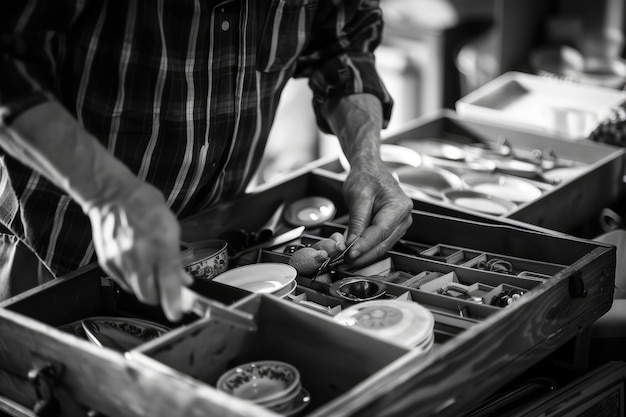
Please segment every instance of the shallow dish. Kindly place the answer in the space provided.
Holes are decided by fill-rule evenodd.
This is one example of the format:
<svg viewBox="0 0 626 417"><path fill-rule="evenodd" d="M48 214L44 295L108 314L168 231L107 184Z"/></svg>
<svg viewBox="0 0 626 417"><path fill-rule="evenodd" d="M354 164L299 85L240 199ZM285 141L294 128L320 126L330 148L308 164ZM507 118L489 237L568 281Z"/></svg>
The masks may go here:
<svg viewBox="0 0 626 417"><path fill-rule="evenodd" d="M216 277L213 281L239 288L255 293L274 293L292 285L297 275L297 270L290 265L283 263L257 263L238 267L227 271Z"/></svg>
<svg viewBox="0 0 626 417"><path fill-rule="evenodd" d="M468 174L461 177L465 187L474 191L516 203L523 203L535 200L542 195L542 190L530 182L524 179L499 175Z"/></svg>
<svg viewBox="0 0 626 417"><path fill-rule="evenodd" d="M395 169L394 174L400 183L416 188L428 194L439 194L448 189L458 189L462 188L462 182L459 176L445 169L436 167L412 167L406 166Z"/></svg>
<svg viewBox="0 0 626 417"><path fill-rule="evenodd" d="M216 387L220 390L240 398L245 399L260 404L271 404L290 395L295 390L300 390L300 375L298 370L290 364L284 362L271 360L265 361L252 362L240 365L227 371L218 379Z"/></svg>
<svg viewBox="0 0 626 417"><path fill-rule="evenodd" d="M267 407L272 411L276 412L280 414L288 417L297 415L303 410L307 407L311 400L309 392L303 387L298 392L296 397L285 403L278 406L272 407Z"/></svg>
<svg viewBox="0 0 626 417"><path fill-rule="evenodd" d="M101 346L112 347L124 347L124 351L154 339L168 332L170 328L154 322L142 319L107 316L96 316L75 321L59 327L59 329L73 334L83 339L91 341Z"/></svg>
<svg viewBox="0 0 626 417"><path fill-rule="evenodd" d="M516 209L517 205L511 202L482 193L477 192L470 190L452 190L444 193L445 198L451 203L460 207L488 214L500 216L500 215L504 215Z"/></svg>
<svg viewBox="0 0 626 417"><path fill-rule="evenodd" d="M386 286L383 282L379 282L365 277L349 277L336 281L330 285L330 294L352 302L359 302L372 300L383 296L386 292Z"/></svg>
<svg viewBox="0 0 626 417"><path fill-rule="evenodd" d="M410 139L399 141L398 145L409 148L420 154L447 160L461 161L466 159L466 152L461 145L453 142L435 138L418 138L416 139Z"/></svg>
<svg viewBox="0 0 626 417"><path fill-rule="evenodd" d="M228 269L228 261L227 242L223 240L214 239L216 240L207 240L190 243L184 242L180 245L184 248L181 252L184 270L194 277L210 280Z"/></svg>
<svg viewBox="0 0 626 417"><path fill-rule="evenodd" d="M336 206L330 199L323 197L318 197L314 196L300 199L288 204L284 211L284 219L290 224L294 226L300 226L311 227L318 226L332 219L336 213Z"/></svg>
<svg viewBox="0 0 626 417"><path fill-rule="evenodd" d="M291 294L296 290L297 285L297 281L294 280L291 284L283 288L272 293L271 294L280 298L282 298L286 297Z"/></svg>
<svg viewBox="0 0 626 417"><path fill-rule="evenodd" d="M434 324L434 317L430 311L413 301L395 300L372 300L353 305L338 313L334 318L338 322L354 329L398 344L405 347L413 348L418 346L430 349L433 345L429 340L433 338Z"/></svg>

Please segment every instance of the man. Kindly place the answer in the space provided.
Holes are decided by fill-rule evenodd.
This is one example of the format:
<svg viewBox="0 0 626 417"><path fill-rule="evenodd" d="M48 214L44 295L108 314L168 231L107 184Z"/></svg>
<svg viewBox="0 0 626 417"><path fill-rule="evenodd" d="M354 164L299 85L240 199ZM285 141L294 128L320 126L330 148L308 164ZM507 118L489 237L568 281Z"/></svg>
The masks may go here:
<svg viewBox="0 0 626 417"><path fill-rule="evenodd" d="M314 107L320 128L336 134L352 167L343 190L350 212L348 242L361 235L348 257L365 264L386 252L409 228L411 203L381 162L379 154L380 131L389 119L392 102L374 69L373 51L381 39L382 17L376 0L333 1L329 0L236 0L214 1L188 0L34 0L6 3L0 12L1 49L0 104L4 115L0 133L0 143L6 154L2 161L0 188L0 219L10 233L3 241L7 255L18 240L34 252L55 277L96 260L124 289L134 292L143 303L160 304L171 321L180 318L180 287L191 282L182 269L178 255L180 238L179 219L242 193L260 161L282 88L291 77L307 77L314 94Z"/></svg>

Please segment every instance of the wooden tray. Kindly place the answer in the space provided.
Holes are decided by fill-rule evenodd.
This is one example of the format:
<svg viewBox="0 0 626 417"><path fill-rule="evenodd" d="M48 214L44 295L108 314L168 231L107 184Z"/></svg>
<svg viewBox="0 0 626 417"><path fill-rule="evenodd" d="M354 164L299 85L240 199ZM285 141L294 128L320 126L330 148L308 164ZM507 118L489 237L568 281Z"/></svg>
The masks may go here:
<svg viewBox="0 0 626 417"><path fill-rule="evenodd" d="M413 196L414 204L416 209L466 218L467 215L474 215L480 218L507 218L553 230L574 234L575 230L597 218L602 209L618 201L625 191L623 179L625 170L624 163L625 150L587 141L572 141L514 127L480 120L469 120L458 116L454 111L443 110L434 114L422 117L406 123L402 127L387 133L384 143L397 144L406 140L410 141L431 138L440 139L462 145L478 141L492 145L504 137L517 152L528 155L537 150L552 149L560 159L575 162L582 167L581 172L553 186L536 182L542 189L542 195L526 203L522 203L500 215L494 215L468 209L445 200ZM338 179L345 177L345 170L337 160L320 166L320 170Z"/></svg>
<svg viewBox="0 0 626 417"><path fill-rule="evenodd" d="M516 302L505 308L478 304L388 282L390 296L406 297L430 309L435 317L435 348L427 355L341 326L329 315L290 300L263 294L221 293L218 288L196 283L198 290L227 304L231 310L251 313L257 328L254 332L215 318L187 318L167 333L125 353L98 347L56 327L86 316L115 313L164 320L156 310L139 305L132 297L119 293L95 266L79 271L4 302L0 311L0 410L16 416L33 415L33 408L54 415L87 415L90 409L107 416L175 416L179 415L276 416L265 409L217 391L213 385L220 372L245 361L269 357L294 363L299 369L313 400L302 416L457 416L468 412L504 384L563 345L610 308L613 296L615 248L595 242L518 227L517 222L502 218L481 222L414 210L414 222L404 241L426 249L426 255L408 251L401 245L388 252L396 268L414 272L424 267L457 274L462 280L525 286L526 293ZM337 207L337 217L323 225L309 229L296 243L321 238L345 227L346 211L341 198L341 182L309 172L183 221L183 239L188 242L216 237L233 228L257 231L282 202L312 196L332 198ZM470 263L453 263L436 257L453 247L473 254L501 256L511 260L520 259L550 276L546 279L522 278L478 270ZM320 305L342 307L340 301L324 293L323 283L314 286L308 277L298 277L296 296L304 294ZM289 262L283 246L264 250L240 262Z"/></svg>

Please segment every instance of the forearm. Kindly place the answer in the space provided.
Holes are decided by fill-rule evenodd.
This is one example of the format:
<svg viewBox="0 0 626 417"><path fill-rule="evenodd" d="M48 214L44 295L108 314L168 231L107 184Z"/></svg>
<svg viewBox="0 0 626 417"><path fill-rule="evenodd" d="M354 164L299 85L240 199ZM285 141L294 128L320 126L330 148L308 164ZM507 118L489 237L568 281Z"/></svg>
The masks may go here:
<svg viewBox="0 0 626 417"><path fill-rule="evenodd" d="M69 112L56 102L46 102L29 109L21 114L12 122L10 127L2 126L0 134L0 144L7 153L46 177L67 193L85 209L99 202L110 200L114 193L117 197L125 191L132 192L133 186L138 180L126 166L110 154L93 136L83 129Z"/></svg>
<svg viewBox="0 0 626 417"><path fill-rule="evenodd" d="M380 160L380 134L383 124L382 107L380 101L376 96L369 94L355 94L335 99L327 100L321 107L322 113L332 131L338 138L345 156L352 165L369 164Z"/></svg>

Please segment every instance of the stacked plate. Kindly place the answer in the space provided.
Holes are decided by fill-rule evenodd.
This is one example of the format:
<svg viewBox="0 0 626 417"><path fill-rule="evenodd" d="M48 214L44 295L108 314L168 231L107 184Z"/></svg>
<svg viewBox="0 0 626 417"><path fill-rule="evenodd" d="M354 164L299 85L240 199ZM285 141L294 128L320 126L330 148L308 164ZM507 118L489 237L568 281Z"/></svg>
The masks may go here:
<svg viewBox="0 0 626 417"><path fill-rule="evenodd" d="M285 362L269 360L248 363L238 366L227 371L218 379L217 388L229 394L254 403L275 412L288 416L292 416L303 410L310 401L309 392L302 387L299 372L296 368Z"/></svg>
<svg viewBox="0 0 626 417"><path fill-rule="evenodd" d="M274 295L283 298L295 291L297 284L296 280L297 270L290 265L283 263L258 263L237 267L222 273L213 279L213 281L239 288L255 293L265 293Z"/></svg>
<svg viewBox="0 0 626 417"><path fill-rule="evenodd" d="M375 337L389 341L411 349L419 349L426 353L430 351L434 344L434 318L432 313L427 309L412 301L396 300L373 300L363 302L349 307L337 314L334 318L338 322Z"/></svg>

